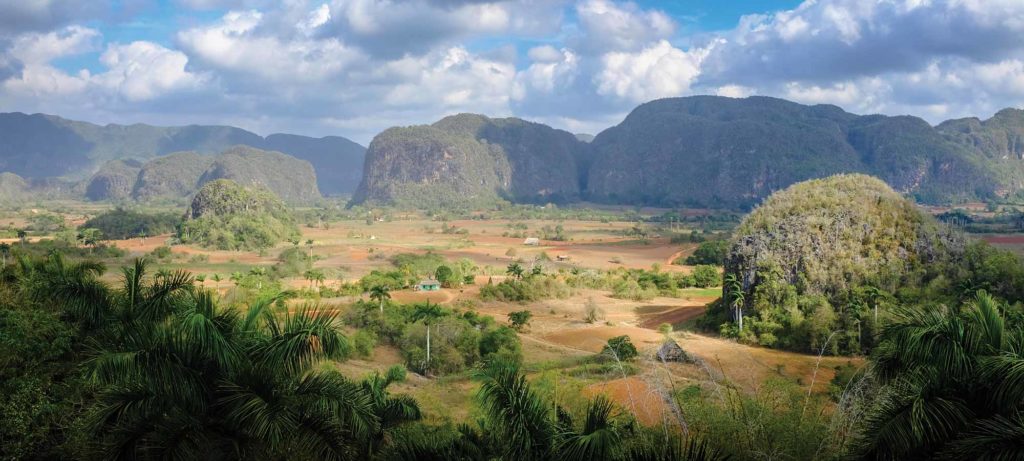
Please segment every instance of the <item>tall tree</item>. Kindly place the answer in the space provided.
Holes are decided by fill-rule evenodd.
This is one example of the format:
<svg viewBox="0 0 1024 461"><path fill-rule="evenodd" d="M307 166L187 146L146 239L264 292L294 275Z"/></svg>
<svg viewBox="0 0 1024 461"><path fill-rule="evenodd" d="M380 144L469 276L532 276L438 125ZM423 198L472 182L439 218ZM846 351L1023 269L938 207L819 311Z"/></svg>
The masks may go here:
<svg viewBox="0 0 1024 461"><path fill-rule="evenodd" d="M449 314L448 312L436 304L432 304L428 301L424 304L417 305L413 311L412 318L414 322L422 321L426 327L426 368L429 369L430 363L431 344L430 340L431 336L431 324Z"/></svg>
<svg viewBox="0 0 1024 461"><path fill-rule="evenodd" d="M390 289L387 285L381 284L373 286L370 290L370 299L378 301L381 315L383 315L383 308L385 300L391 300Z"/></svg>

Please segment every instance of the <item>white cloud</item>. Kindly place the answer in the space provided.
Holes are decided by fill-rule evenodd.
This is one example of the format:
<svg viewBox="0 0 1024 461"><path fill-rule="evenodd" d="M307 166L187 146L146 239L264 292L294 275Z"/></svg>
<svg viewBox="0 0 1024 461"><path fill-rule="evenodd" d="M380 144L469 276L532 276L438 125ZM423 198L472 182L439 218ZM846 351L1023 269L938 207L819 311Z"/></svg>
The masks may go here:
<svg viewBox="0 0 1024 461"><path fill-rule="evenodd" d="M579 39L579 48L590 48L602 51L612 50L633 51L646 47L653 41L670 38L675 32L677 25L667 14L656 10L644 10L632 3L618 3L607 0L581 0L575 8L585 35Z"/></svg>
<svg viewBox="0 0 1024 461"><path fill-rule="evenodd" d="M30 33L22 35L15 39L9 52L10 56L26 64L34 64L47 63L59 57L74 55L93 50L97 45L100 34L98 30L79 26L70 26L59 30L46 33Z"/></svg>
<svg viewBox="0 0 1024 461"><path fill-rule="evenodd" d="M603 68L594 78L598 94L625 99L634 102L644 102L652 99L689 94L692 84L700 74L702 61L707 54L707 49L699 49L684 51L674 47L667 41L663 40L636 53L624 52L609 52L602 57Z"/></svg>
<svg viewBox="0 0 1024 461"><path fill-rule="evenodd" d="M229 12L219 22L209 26L190 29L180 32L177 37L183 49L201 60L207 67L258 77L278 83L300 84L326 80L345 70L349 64L361 58L360 53L333 38L319 40L307 37L289 39L259 30L264 18L261 12L251 10Z"/></svg>
<svg viewBox="0 0 1024 461"><path fill-rule="evenodd" d="M512 64L489 60L471 54L463 48L456 47L420 58L405 58L388 64L385 69L394 76L403 77L402 82L396 85L384 95L382 102L393 107L432 107L443 112L460 111L507 113L509 101L515 81L515 69Z"/></svg>
<svg viewBox="0 0 1024 461"><path fill-rule="evenodd" d="M113 44L102 54L100 61L110 70L95 76L92 80L98 84L120 95L129 101L142 101L154 99L165 94L181 90L198 89L204 82L204 77L186 71L188 60L186 55L178 51L171 50L150 42L136 41L127 45Z"/></svg>
<svg viewBox="0 0 1024 461"><path fill-rule="evenodd" d="M579 57L573 52L567 49L557 50L549 46L532 48L528 54L534 62L517 76L518 87L517 85L516 99L522 99L533 92L550 93L559 88L569 87L577 76L579 64Z"/></svg>

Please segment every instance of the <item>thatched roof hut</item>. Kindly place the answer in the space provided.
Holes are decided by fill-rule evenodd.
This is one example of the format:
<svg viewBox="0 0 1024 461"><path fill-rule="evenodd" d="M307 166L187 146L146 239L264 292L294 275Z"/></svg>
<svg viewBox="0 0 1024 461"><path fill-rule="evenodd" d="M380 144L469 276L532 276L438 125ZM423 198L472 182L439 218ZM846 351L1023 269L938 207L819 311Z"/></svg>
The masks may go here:
<svg viewBox="0 0 1024 461"><path fill-rule="evenodd" d="M658 359L665 362L672 362L693 363L694 359L688 354L672 339L667 339L658 350L656 353Z"/></svg>

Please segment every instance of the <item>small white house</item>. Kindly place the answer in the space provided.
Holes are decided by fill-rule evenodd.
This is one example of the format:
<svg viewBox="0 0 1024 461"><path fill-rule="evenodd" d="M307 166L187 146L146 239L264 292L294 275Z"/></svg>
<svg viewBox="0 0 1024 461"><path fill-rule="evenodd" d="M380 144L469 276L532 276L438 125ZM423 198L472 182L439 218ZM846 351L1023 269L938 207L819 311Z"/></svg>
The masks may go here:
<svg viewBox="0 0 1024 461"><path fill-rule="evenodd" d="M524 240L523 244L526 245L532 246L536 246L540 245L540 241L539 238L533 237L529 237Z"/></svg>

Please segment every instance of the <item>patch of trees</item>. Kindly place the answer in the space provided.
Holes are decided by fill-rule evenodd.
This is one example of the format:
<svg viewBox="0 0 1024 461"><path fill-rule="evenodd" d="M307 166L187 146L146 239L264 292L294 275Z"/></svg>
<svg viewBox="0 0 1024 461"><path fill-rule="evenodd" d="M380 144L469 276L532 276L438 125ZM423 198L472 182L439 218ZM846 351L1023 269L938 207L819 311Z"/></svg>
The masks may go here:
<svg viewBox="0 0 1024 461"><path fill-rule="evenodd" d="M345 316L346 323L370 333L375 340L397 347L405 359L408 368L422 374L449 374L467 369L499 356L514 360L521 360L521 349L518 337L512 328L497 324L492 317L480 315L472 310L462 311L445 308L428 302L416 304L400 304L392 302L389 297L382 296L369 302L357 301Z"/></svg>
<svg viewBox="0 0 1024 461"><path fill-rule="evenodd" d="M724 264L729 248L729 241L721 239L716 239L703 242L695 249L694 253L686 257L683 261L686 265L710 265L721 266Z"/></svg>
<svg viewBox="0 0 1024 461"><path fill-rule="evenodd" d="M106 239L125 239L173 233L181 221L180 216L171 212L155 213L146 213L120 208L104 212L90 219L80 226L80 229L98 229Z"/></svg>

